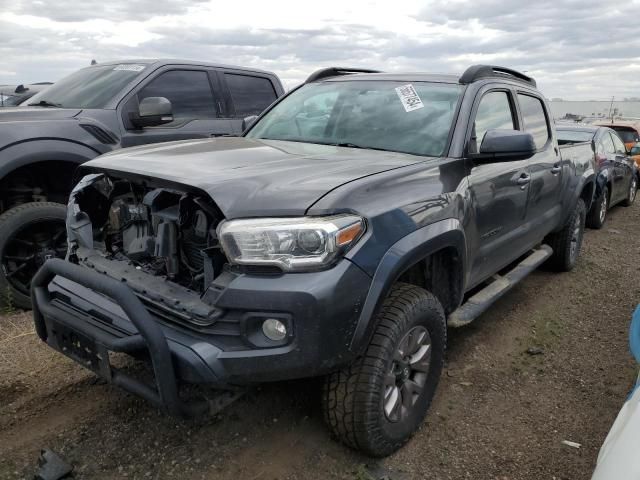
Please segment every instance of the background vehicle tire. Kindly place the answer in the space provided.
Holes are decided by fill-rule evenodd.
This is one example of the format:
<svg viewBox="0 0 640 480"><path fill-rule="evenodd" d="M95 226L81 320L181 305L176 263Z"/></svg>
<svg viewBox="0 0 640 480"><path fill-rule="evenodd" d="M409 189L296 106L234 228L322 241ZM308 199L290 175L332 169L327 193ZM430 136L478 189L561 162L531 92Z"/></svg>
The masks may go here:
<svg viewBox="0 0 640 480"><path fill-rule="evenodd" d="M371 456L380 457L389 455L406 443L422 423L433 397L442 371L446 346L446 321L442 307L437 299L430 293L413 285L398 283L391 291L376 319L376 329L364 355L350 366L326 377L323 390L323 408L325 421L336 437L347 445Z"/></svg>
<svg viewBox="0 0 640 480"><path fill-rule="evenodd" d="M637 194L638 186L638 178L634 175L631 180L629 188L627 194L627 198L621 204L626 207L631 206L634 202Z"/></svg>
<svg viewBox="0 0 640 480"><path fill-rule="evenodd" d="M584 234L586 208L583 200L579 198L576 206L561 231L552 234L547 237L546 242L553 248L553 254L546 263L554 270L559 271L569 271L573 269L577 261L581 247Z"/></svg>
<svg viewBox="0 0 640 480"><path fill-rule="evenodd" d="M9 210L0 215L0 303L7 308L17 307L27 309L31 308L31 300L29 294L31 278L48 257L64 257L66 250L66 209L65 205L51 202L32 202L20 205Z"/></svg>
<svg viewBox="0 0 640 480"><path fill-rule="evenodd" d="M609 196L608 187L605 186L600 195L595 199L586 219L586 226L593 229L601 229L606 221L606 217L609 206Z"/></svg>

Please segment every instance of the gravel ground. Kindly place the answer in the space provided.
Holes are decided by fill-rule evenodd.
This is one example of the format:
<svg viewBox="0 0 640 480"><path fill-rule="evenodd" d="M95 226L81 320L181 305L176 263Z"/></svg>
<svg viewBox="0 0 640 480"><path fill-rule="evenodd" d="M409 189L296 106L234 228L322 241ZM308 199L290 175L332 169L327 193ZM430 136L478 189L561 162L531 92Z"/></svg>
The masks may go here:
<svg viewBox="0 0 640 480"><path fill-rule="evenodd" d="M601 444L633 382L635 368L627 348L627 328L633 308L640 300L640 203L631 208L614 208L603 231L588 231L578 267L568 275L536 271L471 326L451 332L447 364L434 404L421 430L405 448L385 460L372 461L333 442L323 426L318 403L318 381L309 381L270 385L250 393L218 416L186 422L166 417L142 401L96 379L92 374L44 346L34 334L29 313L0 317L0 479L32 478L40 448L52 448L75 466L75 479L135 478L256 479L467 479L589 479ZM578 450L561 444L564 439L582 444Z"/></svg>

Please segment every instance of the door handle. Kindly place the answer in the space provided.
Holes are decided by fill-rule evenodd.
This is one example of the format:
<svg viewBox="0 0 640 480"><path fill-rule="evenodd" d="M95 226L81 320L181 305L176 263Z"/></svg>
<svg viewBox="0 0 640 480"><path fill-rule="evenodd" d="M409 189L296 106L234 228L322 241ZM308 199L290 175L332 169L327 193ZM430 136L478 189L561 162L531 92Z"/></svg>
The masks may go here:
<svg viewBox="0 0 640 480"><path fill-rule="evenodd" d="M556 164L556 166L555 164L551 170L551 173L555 175L561 171L561 166Z"/></svg>
<svg viewBox="0 0 640 480"><path fill-rule="evenodd" d="M517 184L521 186L523 190L529 182L530 184L531 178L531 176L523 173L516 181Z"/></svg>

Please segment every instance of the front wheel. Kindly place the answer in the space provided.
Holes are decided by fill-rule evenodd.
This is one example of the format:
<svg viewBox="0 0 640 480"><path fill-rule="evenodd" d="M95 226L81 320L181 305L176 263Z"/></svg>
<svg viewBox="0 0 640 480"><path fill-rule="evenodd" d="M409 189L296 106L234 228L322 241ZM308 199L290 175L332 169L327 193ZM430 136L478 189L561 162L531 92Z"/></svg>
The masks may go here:
<svg viewBox="0 0 640 480"><path fill-rule="evenodd" d="M627 207L632 205L634 202L637 194L638 186L638 179L636 175L633 175L631 180L626 199L623 201L622 205Z"/></svg>
<svg viewBox="0 0 640 480"><path fill-rule="evenodd" d="M31 280L33 276L47 258L64 257L66 250L66 231L65 227L66 209L64 205L51 202L30 202L12 208L0 215L0 303L9 308L17 307L27 309L31 308L30 288Z"/></svg>
<svg viewBox="0 0 640 480"><path fill-rule="evenodd" d="M392 289L376 319L376 329L364 355L348 367L326 377L323 393L323 406L325 421L336 437L347 445L371 456L382 457L393 453L408 441L422 423L435 392L443 367L446 344L446 322L442 307L439 302L431 293L412 285L399 283Z"/></svg>
<svg viewBox="0 0 640 480"><path fill-rule="evenodd" d="M573 269L577 261L581 247L584 234L586 212L586 208L583 200L579 198L576 206L561 230L548 236L546 240L553 250L553 255L549 258L548 263L554 270L561 271L569 271Z"/></svg>

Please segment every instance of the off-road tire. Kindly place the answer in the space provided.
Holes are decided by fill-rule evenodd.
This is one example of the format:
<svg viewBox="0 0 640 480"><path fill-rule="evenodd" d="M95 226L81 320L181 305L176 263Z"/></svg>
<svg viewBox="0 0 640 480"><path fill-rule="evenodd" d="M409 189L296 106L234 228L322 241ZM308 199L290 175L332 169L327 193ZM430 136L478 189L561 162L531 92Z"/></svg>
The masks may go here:
<svg viewBox="0 0 640 480"><path fill-rule="evenodd" d="M434 395L442 371L446 346L446 321L442 306L435 296L423 289L409 284L397 283L392 289L375 319L376 327L365 353L351 365L326 377L323 389L323 411L326 424L337 438L350 447L374 457L382 457L393 453L406 443L421 425ZM431 354L428 372L421 391L405 419L394 423L387 418L383 407L385 378L394 364L394 356L401 340L416 327L425 328L430 336Z"/></svg>
<svg viewBox="0 0 640 480"><path fill-rule="evenodd" d="M12 208L0 215L0 255L2 255L8 242L13 238L14 233L31 223L35 223L39 221L54 220L61 220L64 222L66 218L66 209L65 205L52 202L30 202ZM18 290L11 284L6 275L4 263L0 257L0 304L5 310L14 308L31 309L31 300L30 296Z"/></svg>
<svg viewBox="0 0 640 480"><path fill-rule="evenodd" d="M586 227L593 229L600 229L605 225L608 209L610 208L608 187L606 185L599 196L595 198L586 218ZM603 201L605 205L604 217L601 216L601 211L603 207Z"/></svg>
<svg viewBox="0 0 640 480"><path fill-rule="evenodd" d="M560 231L549 235L545 241L553 250L553 254L546 263L552 270L566 272L573 269L578 259L584 235L586 209L584 201L579 198L576 206ZM575 239L574 251L572 245Z"/></svg>
<svg viewBox="0 0 640 480"><path fill-rule="evenodd" d="M631 206L634 202L637 195L639 180L638 182L638 177L634 175L631 179L626 199L622 203L623 206L627 207Z"/></svg>

